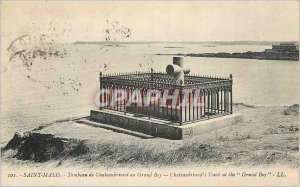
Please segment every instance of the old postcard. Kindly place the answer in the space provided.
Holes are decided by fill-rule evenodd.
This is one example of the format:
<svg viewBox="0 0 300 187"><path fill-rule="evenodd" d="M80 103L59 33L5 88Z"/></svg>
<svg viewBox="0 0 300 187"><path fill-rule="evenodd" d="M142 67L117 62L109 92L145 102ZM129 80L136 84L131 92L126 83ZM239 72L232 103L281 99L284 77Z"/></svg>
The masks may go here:
<svg viewBox="0 0 300 187"><path fill-rule="evenodd" d="M299 186L299 1L102 1L4 1L1 6L1 186Z"/></svg>

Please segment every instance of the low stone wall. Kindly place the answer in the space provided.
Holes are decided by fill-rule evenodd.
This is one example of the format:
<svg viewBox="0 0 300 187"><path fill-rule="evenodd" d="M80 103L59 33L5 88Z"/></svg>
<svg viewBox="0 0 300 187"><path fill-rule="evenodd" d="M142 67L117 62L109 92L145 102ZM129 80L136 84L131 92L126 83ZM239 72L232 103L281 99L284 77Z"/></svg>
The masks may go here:
<svg viewBox="0 0 300 187"><path fill-rule="evenodd" d="M159 120L155 120L136 117L129 115L120 114L116 112L101 110L91 110L91 114L90 116L92 121L106 124L125 129L150 135L155 137L159 137L176 140L184 139L203 134L216 129L222 128L226 126L233 125L242 122L242 116L239 114L233 114L220 117L208 120L191 123L180 126L176 126Z"/></svg>
<svg viewBox="0 0 300 187"><path fill-rule="evenodd" d="M178 107L177 109L169 107L157 106L155 106L151 105L153 106L143 107L139 106L139 107L132 106L126 107L126 111L130 113L136 113L143 114L148 116L152 116L156 118L160 118L172 121L179 121L180 117L180 110Z"/></svg>
<svg viewBox="0 0 300 187"><path fill-rule="evenodd" d="M153 121L151 120L138 118L127 115L123 115L115 113L112 113L100 110L91 110L91 120L94 121L101 123L107 124L126 129L146 134L157 137L161 137L169 139L182 139L182 129L157 121Z"/></svg>
<svg viewBox="0 0 300 187"><path fill-rule="evenodd" d="M230 125L234 125L242 122L244 120L243 119L242 115L238 114L230 114L232 115L227 115L211 119L197 122L184 125L180 128L182 128L182 139L188 138L192 136L195 136L200 135L205 133L210 132L217 129L223 128Z"/></svg>

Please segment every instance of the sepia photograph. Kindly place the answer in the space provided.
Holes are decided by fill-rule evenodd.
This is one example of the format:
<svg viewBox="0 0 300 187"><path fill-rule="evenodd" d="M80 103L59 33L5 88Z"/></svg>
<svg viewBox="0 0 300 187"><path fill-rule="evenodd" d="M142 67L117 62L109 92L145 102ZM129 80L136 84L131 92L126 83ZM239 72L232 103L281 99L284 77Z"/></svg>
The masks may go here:
<svg viewBox="0 0 300 187"><path fill-rule="evenodd" d="M0 186L290 186L299 186L299 22L299 0L249 1L228 1L224 0L206 1L72 1L16 1L2 0L0 12L1 50L0 84L1 174Z"/></svg>

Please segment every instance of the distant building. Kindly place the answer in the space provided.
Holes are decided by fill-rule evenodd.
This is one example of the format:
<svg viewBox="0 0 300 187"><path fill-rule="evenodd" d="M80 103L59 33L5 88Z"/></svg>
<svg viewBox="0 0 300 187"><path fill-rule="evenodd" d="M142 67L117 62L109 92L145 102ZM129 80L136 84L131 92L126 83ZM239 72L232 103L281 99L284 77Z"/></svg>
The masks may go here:
<svg viewBox="0 0 300 187"><path fill-rule="evenodd" d="M290 52L292 53L296 53L294 52L298 53L299 51L298 47L295 43L291 42L284 42L286 43L275 44L272 45L272 49L265 49L265 52L282 53Z"/></svg>

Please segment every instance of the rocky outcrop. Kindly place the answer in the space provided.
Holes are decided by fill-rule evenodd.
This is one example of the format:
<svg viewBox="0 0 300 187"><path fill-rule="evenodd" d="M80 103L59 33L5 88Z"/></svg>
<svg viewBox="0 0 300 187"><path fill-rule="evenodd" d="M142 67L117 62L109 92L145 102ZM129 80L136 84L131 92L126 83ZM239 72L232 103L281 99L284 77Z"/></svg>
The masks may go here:
<svg viewBox="0 0 300 187"><path fill-rule="evenodd" d="M293 104L295 105L290 106L283 111L283 114L286 115L294 115L299 114L299 105L297 104Z"/></svg>
<svg viewBox="0 0 300 187"><path fill-rule="evenodd" d="M54 135L48 134L30 133L26 133L22 135L18 133L17 132L14 136L2 150L3 151L10 150L8 149L16 150L16 154L14 156L15 158L23 160L32 160L36 162L44 162L54 158L57 158L63 154L64 154L65 146L68 141L69 140L65 139L52 136Z"/></svg>

